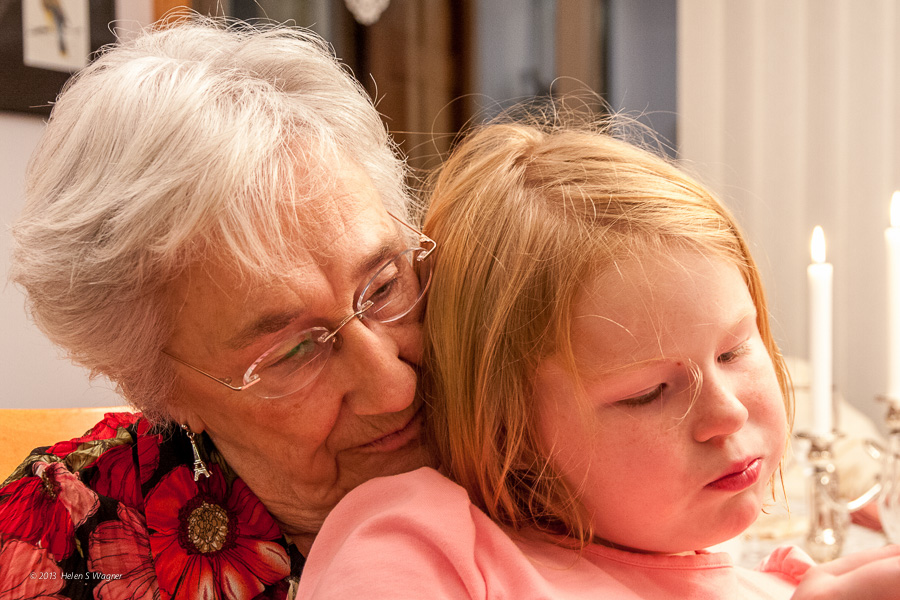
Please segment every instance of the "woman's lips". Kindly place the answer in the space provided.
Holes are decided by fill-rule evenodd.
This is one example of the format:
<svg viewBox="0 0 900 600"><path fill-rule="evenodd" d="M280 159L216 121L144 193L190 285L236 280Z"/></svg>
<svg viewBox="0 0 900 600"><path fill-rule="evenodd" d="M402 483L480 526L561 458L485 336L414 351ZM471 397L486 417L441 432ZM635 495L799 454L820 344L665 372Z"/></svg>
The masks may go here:
<svg viewBox="0 0 900 600"><path fill-rule="evenodd" d="M743 467L739 467L730 473L706 485L706 487L714 490L735 492L747 489L758 481L761 472L762 464L761 458L755 458Z"/></svg>
<svg viewBox="0 0 900 600"><path fill-rule="evenodd" d="M420 407L402 428L381 437L360 447L361 450L372 452L390 452L398 450L402 448L411 442L419 440L422 429L422 411Z"/></svg>

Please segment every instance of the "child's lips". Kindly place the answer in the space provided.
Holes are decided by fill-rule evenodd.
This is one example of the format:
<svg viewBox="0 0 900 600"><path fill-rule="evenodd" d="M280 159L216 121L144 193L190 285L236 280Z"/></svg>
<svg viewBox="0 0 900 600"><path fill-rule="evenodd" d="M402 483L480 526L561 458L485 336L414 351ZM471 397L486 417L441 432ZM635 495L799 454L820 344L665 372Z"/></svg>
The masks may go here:
<svg viewBox="0 0 900 600"><path fill-rule="evenodd" d="M714 490L723 491L741 491L748 488L757 482L761 474L762 462L762 458L758 457L747 461L743 461L733 466L727 473L715 480L709 483L706 487Z"/></svg>

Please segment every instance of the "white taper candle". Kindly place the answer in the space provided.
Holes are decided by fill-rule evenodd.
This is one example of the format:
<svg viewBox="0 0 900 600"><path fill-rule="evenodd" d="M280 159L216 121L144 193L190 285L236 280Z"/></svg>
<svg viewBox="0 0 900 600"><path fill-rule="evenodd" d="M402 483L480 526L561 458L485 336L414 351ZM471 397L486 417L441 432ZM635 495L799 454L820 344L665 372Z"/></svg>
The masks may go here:
<svg viewBox="0 0 900 600"><path fill-rule="evenodd" d="M887 286L888 290L887 307L887 327L888 341L887 358L888 366L886 394L895 401L900 401L900 191L894 191L890 206L890 227L885 230L885 237L887 253Z"/></svg>
<svg viewBox="0 0 900 600"><path fill-rule="evenodd" d="M812 263L808 268L809 304L809 329L810 393L812 412L812 434L822 436L833 432L832 366L833 272L833 266L825 261L825 242L822 227L816 226L813 233L811 244Z"/></svg>

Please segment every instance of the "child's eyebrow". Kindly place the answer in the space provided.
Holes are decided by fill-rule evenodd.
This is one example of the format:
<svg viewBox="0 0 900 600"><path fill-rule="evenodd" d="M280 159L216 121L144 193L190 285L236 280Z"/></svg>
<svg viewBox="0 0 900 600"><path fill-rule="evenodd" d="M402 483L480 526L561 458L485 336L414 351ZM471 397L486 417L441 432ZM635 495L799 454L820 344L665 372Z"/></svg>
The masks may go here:
<svg viewBox="0 0 900 600"><path fill-rule="evenodd" d="M751 306L748 310L736 314L733 318L722 320L726 322L725 327L729 329L739 327L749 320L755 321L757 319L758 313L755 306ZM704 326L714 324L713 321L696 322L696 326Z"/></svg>
<svg viewBox="0 0 900 600"><path fill-rule="evenodd" d="M740 315L732 322L732 328L742 327L747 321L751 321L756 322L758 317L758 313L754 305L754 307Z"/></svg>
<svg viewBox="0 0 900 600"><path fill-rule="evenodd" d="M668 355L660 353L660 355L645 359L614 365L608 368L593 370L591 375L600 378L626 375L643 369L655 366L661 366L666 363L683 361L681 357L674 355ZM755 324L758 314L755 306L738 315L725 327L726 331L737 337L736 330L743 328L750 322ZM629 330L623 325L611 319L598 315L584 315L594 317L601 318L620 327L630 334Z"/></svg>
<svg viewBox="0 0 900 600"><path fill-rule="evenodd" d="M626 375L648 368L655 366L662 366L663 364L682 360L676 357L660 356L643 360L618 365L605 369L595 371L593 375L600 378Z"/></svg>

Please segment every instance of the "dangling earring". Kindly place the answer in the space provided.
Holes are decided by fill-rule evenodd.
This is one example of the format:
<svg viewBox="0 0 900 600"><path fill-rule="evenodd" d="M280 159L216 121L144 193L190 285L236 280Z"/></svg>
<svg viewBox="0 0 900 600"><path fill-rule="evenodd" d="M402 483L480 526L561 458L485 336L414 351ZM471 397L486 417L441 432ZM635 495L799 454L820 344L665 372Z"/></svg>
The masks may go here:
<svg viewBox="0 0 900 600"><path fill-rule="evenodd" d="M188 438L191 444L194 458L194 481L197 482L201 475L209 479L210 475L204 462L200 456L197 445L195 441L195 433L189 428L187 424L181 424L181 428L185 431Z"/></svg>

